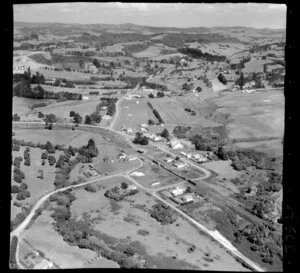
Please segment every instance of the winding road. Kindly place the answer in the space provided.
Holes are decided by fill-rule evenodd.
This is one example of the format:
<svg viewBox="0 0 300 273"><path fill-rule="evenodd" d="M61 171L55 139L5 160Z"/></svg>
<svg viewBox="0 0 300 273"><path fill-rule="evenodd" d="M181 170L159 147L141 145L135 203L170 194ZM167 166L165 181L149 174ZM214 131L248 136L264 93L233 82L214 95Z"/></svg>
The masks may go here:
<svg viewBox="0 0 300 273"><path fill-rule="evenodd" d="M154 189L150 189L145 187L131 177L130 174L133 170L140 168L144 163L138 158L140 165L136 167L131 170L118 173L98 178L75 185L71 185L63 188L57 189L41 197L33 207L28 215L25 219L16 229L11 232L10 236L16 236L20 238L21 234L30 222L37 210L50 196L56 193L65 191L69 189L77 188L85 185L97 182L108 179L112 177L124 177L128 179L140 188L150 193L157 199L166 204L176 211L203 231L214 239L233 254L241 259L254 269L261 272L266 271L253 262L241 253L223 236L216 230L210 230L192 218L172 204L169 203L161 197L157 195L157 192L163 189L171 188L184 182ZM118 131L113 128L119 114L119 105L122 100L132 95L128 93L116 103L116 112L114 118L108 127L88 125L81 124L80 127L100 128L111 131L126 138L127 141L134 147L138 147L129 141L131 137L126 134ZM209 178L210 172L191 161L185 158L182 158L183 161L189 164L202 171L205 175L197 180ZM164 147L150 143L149 144L164 152L174 156L178 156ZM14 124L42 124L44 123L38 122L14 122ZM131 90L130 93L134 92L139 86ZM69 124L67 125L73 126L73 124ZM18 252L15 256L18 257Z"/></svg>

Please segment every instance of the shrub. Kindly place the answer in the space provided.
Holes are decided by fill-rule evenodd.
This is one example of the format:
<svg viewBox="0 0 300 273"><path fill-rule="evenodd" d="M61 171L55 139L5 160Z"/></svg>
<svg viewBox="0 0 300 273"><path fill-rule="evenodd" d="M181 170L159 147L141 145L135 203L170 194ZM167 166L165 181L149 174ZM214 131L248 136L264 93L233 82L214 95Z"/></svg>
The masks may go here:
<svg viewBox="0 0 300 273"><path fill-rule="evenodd" d="M48 154L45 152L43 152L41 156L41 159L47 159L48 158Z"/></svg>
<svg viewBox="0 0 300 273"><path fill-rule="evenodd" d="M19 118L18 114L14 114L12 118L13 121L20 121L20 116Z"/></svg>
<svg viewBox="0 0 300 273"><path fill-rule="evenodd" d="M20 188L16 185L13 185L11 188L11 193L15 194L13 193L19 193L20 192Z"/></svg>
<svg viewBox="0 0 300 273"><path fill-rule="evenodd" d="M29 186L25 183L21 183L20 188L18 189L22 190L22 191L27 189L28 187Z"/></svg>
<svg viewBox="0 0 300 273"><path fill-rule="evenodd" d="M12 150L15 151L19 151L20 149L20 145L18 144L14 144Z"/></svg>
<svg viewBox="0 0 300 273"><path fill-rule="evenodd" d="M225 85L227 84L227 80L223 74L221 72L218 76L218 80Z"/></svg>
<svg viewBox="0 0 300 273"><path fill-rule="evenodd" d="M97 186L95 185L90 184L86 186L85 189L86 191L91 192L97 192Z"/></svg>
<svg viewBox="0 0 300 273"><path fill-rule="evenodd" d="M149 119L148 122L149 125L155 125L155 121L154 121L151 119Z"/></svg>

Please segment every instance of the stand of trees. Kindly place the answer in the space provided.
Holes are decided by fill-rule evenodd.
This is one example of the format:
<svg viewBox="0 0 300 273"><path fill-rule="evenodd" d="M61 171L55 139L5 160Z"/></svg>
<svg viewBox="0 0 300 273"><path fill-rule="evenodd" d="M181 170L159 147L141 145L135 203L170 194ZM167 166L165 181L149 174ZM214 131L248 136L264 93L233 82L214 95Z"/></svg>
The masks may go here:
<svg viewBox="0 0 300 273"><path fill-rule="evenodd" d="M153 109L153 113L157 119L158 119L159 123L164 124L164 122L159 113L156 109Z"/></svg>
<svg viewBox="0 0 300 273"><path fill-rule="evenodd" d="M200 49L188 48L181 48L177 50L184 55L187 55L193 58L201 58L206 60L207 61L211 62L215 61L220 62L225 62L226 60L226 56L216 55L212 55L206 52L207 53L203 53Z"/></svg>
<svg viewBox="0 0 300 273"><path fill-rule="evenodd" d="M52 216L55 222L54 223L56 231L62 236L64 241L71 245L76 246L80 248L87 249L98 252L104 258L117 262L121 268L127 268L136 267L136 265L131 258L134 254L138 252L137 245L133 242L128 245L121 245L115 246L116 243L114 238L93 229L86 221L71 219L71 213L70 209L71 203L77 198L70 191L68 191L50 196L50 202L56 202L56 207Z"/></svg>
<svg viewBox="0 0 300 273"><path fill-rule="evenodd" d="M139 132L138 133L137 131L136 136L133 141L133 143L138 144L144 145L148 145L149 143L149 139L145 136L143 136L143 134Z"/></svg>
<svg viewBox="0 0 300 273"><path fill-rule="evenodd" d="M223 74L221 72L218 76L218 80L225 85L227 84L227 80Z"/></svg>
<svg viewBox="0 0 300 273"><path fill-rule="evenodd" d="M107 190L104 194L107 198L112 199L116 201L123 201L126 196L130 196L134 195L139 192L138 191L137 189L129 191L124 191L127 189L123 187L125 186L121 186L121 188L117 186L109 190ZM121 190L122 189L124 190Z"/></svg>
<svg viewBox="0 0 300 273"><path fill-rule="evenodd" d="M163 225L171 224L177 220L177 218L174 212L171 208L164 204L156 204L152 206L152 210L150 211L150 215L153 219L154 218Z"/></svg>

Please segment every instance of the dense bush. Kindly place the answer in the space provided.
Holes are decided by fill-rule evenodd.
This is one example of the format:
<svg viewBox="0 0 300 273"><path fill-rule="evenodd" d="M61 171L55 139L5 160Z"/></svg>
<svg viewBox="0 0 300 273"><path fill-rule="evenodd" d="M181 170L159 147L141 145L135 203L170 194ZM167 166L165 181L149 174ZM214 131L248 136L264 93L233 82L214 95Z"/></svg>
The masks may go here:
<svg viewBox="0 0 300 273"><path fill-rule="evenodd" d="M85 188L86 191L91 192L97 192L97 186L96 185L88 184Z"/></svg>
<svg viewBox="0 0 300 273"><path fill-rule="evenodd" d="M177 126L173 129L173 133L176 138L186 138L187 133L192 129L190 126Z"/></svg>
<svg viewBox="0 0 300 273"><path fill-rule="evenodd" d="M176 221L177 218L171 208L165 205L157 204L156 204L152 206L152 209L150 213L151 217L155 218L157 221L164 225L169 224L170 224Z"/></svg>
<svg viewBox="0 0 300 273"><path fill-rule="evenodd" d="M30 197L30 192L27 190L22 190L17 194L16 199L19 200L23 200L29 197Z"/></svg>
<svg viewBox="0 0 300 273"><path fill-rule="evenodd" d="M13 163L13 164L15 167L20 168L20 163L23 159L20 155L19 157L15 157Z"/></svg>
<svg viewBox="0 0 300 273"><path fill-rule="evenodd" d="M138 144L144 145L148 145L149 143L149 139L147 137L142 135L142 133L138 132L137 131L136 136L133 141L133 143Z"/></svg>
<svg viewBox="0 0 300 273"><path fill-rule="evenodd" d="M20 121L20 116L19 118L18 114L14 114L12 118L13 121Z"/></svg>
<svg viewBox="0 0 300 273"><path fill-rule="evenodd" d="M56 158L52 155L48 155L47 159L48 157L48 162L50 166L53 166L56 162Z"/></svg>
<svg viewBox="0 0 300 273"><path fill-rule="evenodd" d="M17 185L13 185L12 187L11 185L11 193L15 194L13 193L19 193L20 189Z"/></svg>
<svg viewBox="0 0 300 273"><path fill-rule="evenodd" d="M151 119L149 119L148 122L149 125L155 125L155 121Z"/></svg>
<svg viewBox="0 0 300 273"><path fill-rule="evenodd" d="M158 120L159 122L163 124L164 122L159 113L156 109L153 109L153 113Z"/></svg>
<svg viewBox="0 0 300 273"><path fill-rule="evenodd" d="M18 269L17 261L16 258L16 254L18 242L18 238L17 236L13 236L12 239L10 249L9 263L10 269Z"/></svg>
<svg viewBox="0 0 300 273"><path fill-rule="evenodd" d="M160 91L157 92L157 97L160 98L165 96L164 92Z"/></svg>
<svg viewBox="0 0 300 273"><path fill-rule="evenodd" d="M25 175L19 168L15 167L14 170L14 176L13 178L15 182L20 183L21 183L24 178L25 180Z"/></svg>
<svg viewBox="0 0 300 273"><path fill-rule="evenodd" d="M25 71L24 76L20 75L14 77L15 82L17 82L17 84L13 89L13 95L19 97L31 98L36 99L54 99L75 100L79 100L83 99L81 94L65 92L54 92L46 91L39 85L33 88L32 89L30 83L34 83L43 84L43 75L39 76L35 76L34 74L32 78L31 79L30 73L29 73ZM32 82L32 79L33 79L34 82Z"/></svg>
<svg viewBox="0 0 300 273"><path fill-rule="evenodd" d="M221 72L218 76L218 80L223 84L226 85L227 84L227 80L223 74Z"/></svg>
<svg viewBox="0 0 300 273"><path fill-rule="evenodd" d="M183 54L187 55L193 58L201 58L206 60L207 61L211 62L213 61L222 62L226 61L226 56L217 55L213 55L206 52L204 54L200 49L190 48L182 48L178 49L178 51Z"/></svg>
<svg viewBox="0 0 300 273"><path fill-rule="evenodd" d="M20 145L16 144L14 144L12 150L13 151L19 151L20 149Z"/></svg>
<svg viewBox="0 0 300 273"><path fill-rule="evenodd" d="M160 135L163 137L168 139L170 136L169 131L165 128L161 133Z"/></svg>

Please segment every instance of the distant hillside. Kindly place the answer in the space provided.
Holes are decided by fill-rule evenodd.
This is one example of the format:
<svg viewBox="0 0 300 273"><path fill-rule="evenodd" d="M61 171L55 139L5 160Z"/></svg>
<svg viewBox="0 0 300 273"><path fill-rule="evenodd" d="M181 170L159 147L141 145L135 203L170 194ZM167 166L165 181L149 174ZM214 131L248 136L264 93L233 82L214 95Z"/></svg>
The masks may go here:
<svg viewBox="0 0 300 273"><path fill-rule="evenodd" d="M285 30L265 29L259 29L247 27L214 27L210 28L204 27L180 28L170 27L161 27L143 26L132 24L121 24L117 25L107 24L74 24L52 23L39 23L15 22L14 27L18 30L18 34L27 35L34 33L41 35L52 35L57 36L74 37L75 42L91 42L98 46L104 46L119 43L138 41L146 41L157 35L164 35L160 42L170 47L180 48L184 47L186 43L196 42L203 43L249 43L258 42L264 39L272 40L273 42L285 40Z"/></svg>

